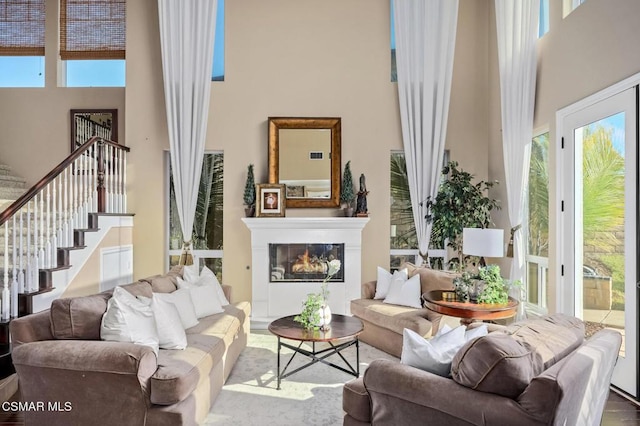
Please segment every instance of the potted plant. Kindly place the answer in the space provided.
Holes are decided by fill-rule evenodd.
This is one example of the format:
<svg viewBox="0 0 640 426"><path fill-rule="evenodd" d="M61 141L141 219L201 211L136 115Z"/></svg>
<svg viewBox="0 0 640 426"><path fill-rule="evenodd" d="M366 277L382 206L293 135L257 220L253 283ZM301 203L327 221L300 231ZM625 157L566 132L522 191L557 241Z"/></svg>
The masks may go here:
<svg viewBox="0 0 640 426"><path fill-rule="evenodd" d="M248 167L247 176L244 191L243 200L245 207L245 213L246 217L253 217L255 213L256 194L256 190L254 176L253 168L254 168L253 164L249 164Z"/></svg>
<svg viewBox="0 0 640 426"><path fill-rule="evenodd" d="M425 201L428 211L424 219L433 224L432 236L435 241L448 241L448 245L457 253L458 270L464 270L464 256L462 252L462 238L463 228L487 228L491 222L491 213L493 209L500 209L500 204L498 200L489 197L484 194L498 182L492 182L480 181L472 183L473 175L458 168L458 162L451 161L443 168L442 173L448 177L442 184L435 199L430 197Z"/></svg>
<svg viewBox="0 0 640 426"><path fill-rule="evenodd" d="M311 293L307 295L307 299L303 303L303 308L302 312L294 317L294 321L300 323L304 328L313 329L319 329L323 331L328 331L331 318L331 311L328 305L328 299L329 293L327 285L328 281L341 269L341 262L337 259L333 259L327 263L327 274L322 283L320 293Z"/></svg>
<svg viewBox="0 0 640 426"><path fill-rule="evenodd" d="M511 287L518 287L522 284L519 281L509 284L503 279L500 273L500 269L498 265L489 265L484 267L480 267L477 273L463 272L461 276L454 279L454 285L457 298L462 301L470 301L475 303L490 304L496 304L500 305L508 303L508 297Z"/></svg>
<svg viewBox="0 0 640 426"><path fill-rule="evenodd" d="M354 213L354 203L356 199L356 196L353 184L353 179L352 174L350 168L350 161L348 161L345 166L345 170L344 170L341 188L340 200L344 205L344 212L346 217L352 217Z"/></svg>

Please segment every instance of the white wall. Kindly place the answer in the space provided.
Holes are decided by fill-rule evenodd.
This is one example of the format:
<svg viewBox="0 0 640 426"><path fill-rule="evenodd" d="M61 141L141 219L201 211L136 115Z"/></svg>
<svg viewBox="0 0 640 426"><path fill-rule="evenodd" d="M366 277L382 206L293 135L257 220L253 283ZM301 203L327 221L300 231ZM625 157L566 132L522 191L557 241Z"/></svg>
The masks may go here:
<svg viewBox="0 0 640 426"><path fill-rule="evenodd" d="M402 148L396 84L390 82L389 0L329 0L317 1L281 0L235 0L226 2L226 81L211 83L212 96L206 149L223 151L225 175L224 280L239 299L251 298L250 234L240 220L244 215L242 199L247 164L254 163L257 182L267 182L267 117L272 116L337 116L342 118L342 165L351 159L353 175L366 174L369 193L368 205L372 218L363 235L364 254L362 276L364 280L374 279L376 267L389 265L389 152ZM57 0L47 0L46 89L0 89L0 161L13 166L15 171L33 183L69 154L69 108L117 108L119 112L119 140L131 148L128 177L129 210L137 216L133 232L135 279L164 271L166 238L164 150L168 149L156 0L139 0L127 2L127 88L57 88ZM447 143L452 158L483 180L488 177L489 93L489 0L461 0ZM288 209L287 216L338 216L338 209Z"/></svg>

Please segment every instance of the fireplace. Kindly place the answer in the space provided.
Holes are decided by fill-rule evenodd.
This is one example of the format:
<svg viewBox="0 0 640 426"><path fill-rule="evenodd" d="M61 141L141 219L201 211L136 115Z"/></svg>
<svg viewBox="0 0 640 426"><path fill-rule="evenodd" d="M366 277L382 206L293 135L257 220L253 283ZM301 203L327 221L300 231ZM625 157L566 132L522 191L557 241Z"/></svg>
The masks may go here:
<svg viewBox="0 0 640 426"><path fill-rule="evenodd" d="M282 282L321 282L326 278L328 267L328 262L335 259L340 260L343 267L328 281L333 282L344 282L344 243L276 243L269 245L269 282L273 283Z"/></svg>
<svg viewBox="0 0 640 426"><path fill-rule="evenodd" d="M251 232L251 264L252 300L251 328L266 328L269 323L280 317L300 313L301 305L309 293L318 293L326 276L325 267L326 260L341 259L341 270L327 285L329 293L329 303L332 313L350 315L350 301L359 298L361 293L361 262L362 230L370 218L324 217L288 217L266 218L241 218ZM297 260L296 271L311 270L303 275L293 275L294 265Z"/></svg>

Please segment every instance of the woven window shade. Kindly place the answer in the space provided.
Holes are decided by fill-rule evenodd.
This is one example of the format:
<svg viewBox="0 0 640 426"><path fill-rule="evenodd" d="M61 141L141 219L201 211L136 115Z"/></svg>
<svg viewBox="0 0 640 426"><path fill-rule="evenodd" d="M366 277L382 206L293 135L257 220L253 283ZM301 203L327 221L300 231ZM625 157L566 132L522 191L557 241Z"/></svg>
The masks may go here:
<svg viewBox="0 0 640 426"><path fill-rule="evenodd" d="M0 56L44 56L45 52L45 0L0 0Z"/></svg>
<svg viewBox="0 0 640 426"><path fill-rule="evenodd" d="M126 0L60 0L60 55L63 60L74 59L125 59L126 33Z"/></svg>

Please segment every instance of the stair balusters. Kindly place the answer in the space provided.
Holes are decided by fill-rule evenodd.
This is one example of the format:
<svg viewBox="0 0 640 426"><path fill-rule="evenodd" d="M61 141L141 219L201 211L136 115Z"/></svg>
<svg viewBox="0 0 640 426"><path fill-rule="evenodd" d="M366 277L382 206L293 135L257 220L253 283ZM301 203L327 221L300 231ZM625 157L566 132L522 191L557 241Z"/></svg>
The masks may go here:
<svg viewBox="0 0 640 426"><path fill-rule="evenodd" d="M58 264L60 248L67 249L74 246L74 230L89 228L89 214L95 212L126 213L126 188L127 148L95 136L85 143L0 214L0 230L5 232L0 238L0 251L4 247L3 268L0 276L2 283L0 310L0 320L5 321L20 314L19 307L19 294L26 295L49 291L52 284L39 280L51 272L42 274L41 270L49 271L64 266Z"/></svg>

